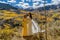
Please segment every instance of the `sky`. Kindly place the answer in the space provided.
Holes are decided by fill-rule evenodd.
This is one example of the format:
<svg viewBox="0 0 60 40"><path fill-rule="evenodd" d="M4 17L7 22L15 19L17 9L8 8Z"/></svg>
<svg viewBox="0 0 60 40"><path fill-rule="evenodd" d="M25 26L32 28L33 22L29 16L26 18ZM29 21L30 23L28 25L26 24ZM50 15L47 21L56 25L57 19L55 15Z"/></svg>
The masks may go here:
<svg viewBox="0 0 60 40"><path fill-rule="evenodd" d="M31 8L31 7L35 9L39 7L43 7L45 2L46 5L56 5L60 3L60 0L0 0L0 3L4 3L9 4L15 7L16 6L17 7L26 9L27 8Z"/></svg>

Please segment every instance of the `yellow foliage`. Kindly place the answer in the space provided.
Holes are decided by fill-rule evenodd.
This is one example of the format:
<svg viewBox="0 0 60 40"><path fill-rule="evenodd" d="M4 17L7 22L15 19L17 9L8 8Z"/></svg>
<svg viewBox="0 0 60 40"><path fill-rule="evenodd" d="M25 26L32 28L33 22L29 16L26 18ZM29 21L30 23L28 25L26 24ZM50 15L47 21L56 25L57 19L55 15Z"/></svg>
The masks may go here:
<svg viewBox="0 0 60 40"><path fill-rule="evenodd" d="M47 22L52 22L53 20L53 18L48 17L47 20Z"/></svg>
<svg viewBox="0 0 60 40"><path fill-rule="evenodd" d="M56 17L60 14L55 13L55 15L54 13L52 17Z"/></svg>

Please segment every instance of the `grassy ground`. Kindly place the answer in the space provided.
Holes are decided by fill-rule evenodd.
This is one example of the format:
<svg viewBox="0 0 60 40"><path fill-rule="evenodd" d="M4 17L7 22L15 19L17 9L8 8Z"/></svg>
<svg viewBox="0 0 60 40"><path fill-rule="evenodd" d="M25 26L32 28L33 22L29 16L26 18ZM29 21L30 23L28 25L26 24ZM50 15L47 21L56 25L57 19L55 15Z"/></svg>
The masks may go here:
<svg viewBox="0 0 60 40"><path fill-rule="evenodd" d="M46 30L46 32L43 32L43 33L38 33L33 35L33 36L28 38L28 37L25 39L22 37L22 35L21 35L21 31L23 27L22 27L21 23L22 24L22 19L23 19L23 16L24 14L17 14L13 12L7 12L7 11L5 11L3 12L4 14L2 14L0 13L1 15L0 16L1 18L0 18L0 23L2 23L2 24L0 24L0 40L26 40L27 39L27 40L46 40L47 37L47 40L60 40L60 12L47 12L47 14L44 13L44 12L32 12L33 14L33 18L39 25L41 29L41 30ZM9 13L11 13L10 16L8 16L9 15ZM46 17L46 15L48 16ZM10 20L12 18L12 20ZM46 34L47 31L47 34ZM12 14L13 14L13 15ZM11 15L12 15L12 16ZM16 16L15 16L16 15ZM18 16L19 15L19 16ZM2 20L3 20L3 21Z"/></svg>

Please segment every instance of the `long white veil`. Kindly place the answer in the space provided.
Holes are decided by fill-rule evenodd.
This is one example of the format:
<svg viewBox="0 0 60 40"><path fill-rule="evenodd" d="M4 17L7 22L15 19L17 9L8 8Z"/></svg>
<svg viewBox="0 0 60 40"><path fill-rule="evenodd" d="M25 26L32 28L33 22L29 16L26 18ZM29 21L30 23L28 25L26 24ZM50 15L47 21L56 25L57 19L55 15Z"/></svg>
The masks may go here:
<svg viewBox="0 0 60 40"><path fill-rule="evenodd" d="M34 33L43 32L46 30L41 30L39 26L38 27L38 23L36 23L32 18L32 31L33 35Z"/></svg>

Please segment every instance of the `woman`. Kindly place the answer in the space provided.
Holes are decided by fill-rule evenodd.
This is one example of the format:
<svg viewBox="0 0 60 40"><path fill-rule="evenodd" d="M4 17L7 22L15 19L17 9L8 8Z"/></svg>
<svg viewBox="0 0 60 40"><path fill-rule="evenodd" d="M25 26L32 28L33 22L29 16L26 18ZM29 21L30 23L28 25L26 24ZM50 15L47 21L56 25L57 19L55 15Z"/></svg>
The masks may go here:
<svg viewBox="0 0 60 40"><path fill-rule="evenodd" d="M32 25L31 27L32 23L31 20L29 13L27 17L27 15L24 15L23 22L22 26L23 24L22 34L23 38L27 39L28 40L32 40L30 39L32 36Z"/></svg>

